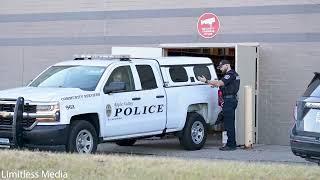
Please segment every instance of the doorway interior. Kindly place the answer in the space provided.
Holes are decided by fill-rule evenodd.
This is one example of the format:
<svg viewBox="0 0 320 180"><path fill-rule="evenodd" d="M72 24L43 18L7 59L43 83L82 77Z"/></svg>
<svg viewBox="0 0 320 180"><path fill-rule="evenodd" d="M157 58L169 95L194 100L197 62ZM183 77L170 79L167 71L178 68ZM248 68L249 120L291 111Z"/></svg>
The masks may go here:
<svg viewBox="0 0 320 180"><path fill-rule="evenodd" d="M234 69L240 74L241 80L240 89L238 93L239 97L238 107L236 110L236 133L237 143L241 145L245 143L245 134L251 133L253 138L252 140L253 144L258 142L258 123L257 119L258 115L257 107L258 103L257 91L258 87L258 65L259 53L258 44L224 44L220 47L219 44L208 44L208 46L202 44L163 44L159 47L163 47L163 56L185 56L204 57L209 57L216 68L221 60L225 59L230 61L232 69ZM245 130L244 99L244 86L249 86L253 88L252 95L252 105L251 109L253 122L252 123L252 133ZM216 69L218 79L222 79L223 75L221 71Z"/></svg>
<svg viewBox="0 0 320 180"><path fill-rule="evenodd" d="M216 68L219 64L220 61L224 59L230 61L232 69L236 68L235 67L235 48L223 47L219 48L170 48L166 49L165 54L167 56L183 56L202 57L206 57L210 58L215 67ZM222 79L222 74L220 70L216 70L218 78L218 79Z"/></svg>
<svg viewBox="0 0 320 180"><path fill-rule="evenodd" d="M219 80L220 79L224 76L220 70L216 69L216 67L218 67L220 61L224 59L229 60L233 69L235 68L235 48L224 47L218 48L212 48L201 47L197 48L171 48L165 49L165 56L181 56L202 57L206 57L210 58L216 70L217 76ZM213 138L212 140L216 142L216 143L221 142L223 138L222 135L223 127L223 123L219 123L210 128L210 135L211 133Z"/></svg>

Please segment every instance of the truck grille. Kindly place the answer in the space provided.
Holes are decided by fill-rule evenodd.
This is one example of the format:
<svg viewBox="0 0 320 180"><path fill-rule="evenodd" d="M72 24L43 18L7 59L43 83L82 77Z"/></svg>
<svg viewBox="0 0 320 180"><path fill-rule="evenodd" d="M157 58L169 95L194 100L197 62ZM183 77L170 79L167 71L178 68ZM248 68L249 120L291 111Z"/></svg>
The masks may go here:
<svg viewBox="0 0 320 180"><path fill-rule="evenodd" d="M13 112L14 112L15 104L0 104L0 111ZM8 118L0 117L0 126L5 126L12 125L13 121L13 118ZM30 118L26 119L23 119L22 124L23 127L29 127L34 123L36 119L34 118ZM31 113L36 113L36 105L25 105L24 108L24 112ZM1 127L0 128L1 130Z"/></svg>

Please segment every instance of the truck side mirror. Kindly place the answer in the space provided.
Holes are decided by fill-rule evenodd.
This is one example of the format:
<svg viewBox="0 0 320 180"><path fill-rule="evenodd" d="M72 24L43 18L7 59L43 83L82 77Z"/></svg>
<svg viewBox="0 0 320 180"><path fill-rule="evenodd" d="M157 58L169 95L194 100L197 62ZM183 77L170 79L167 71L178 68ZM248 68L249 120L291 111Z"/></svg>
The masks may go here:
<svg viewBox="0 0 320 180"><path fill-rule="evenodd" d="M126 90L126 83L124 82L111 82L109 85L104 87L104 92L105 94L109 94L113 92L117 92Z"/></svg>

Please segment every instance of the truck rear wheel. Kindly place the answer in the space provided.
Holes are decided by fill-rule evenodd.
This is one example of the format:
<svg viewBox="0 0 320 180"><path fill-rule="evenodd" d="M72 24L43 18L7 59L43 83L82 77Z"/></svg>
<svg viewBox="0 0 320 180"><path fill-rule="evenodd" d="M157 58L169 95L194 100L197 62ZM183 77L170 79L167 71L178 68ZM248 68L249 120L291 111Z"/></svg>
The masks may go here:
<svg viewBox="0 0 320 180"><path fill-rule="evenodd" d="M67 153L68 152L74 153L72 152L81 153L94 153L96 152L98 140L96 131L92 124L86 121L82 120L78 121L76 121L71 124L68 142L66 146Z"/></svg>
<svg viewBox="0 0 320 180"><path fill-rule="evenodd" d="M187 120L184 129L183 129L181 137L179 137L180 144L187 150L197 150L201 149L204 145L206 141L207 137L208 128L206 123L202 116L197 113L188 113L187 118Z"/></svg>
<svg viewBox="0 0 320 180"><path fill-rule="evenodd" d="M115 142L117 145L122 146L130 146L134 145L134 144L136 141L136 139L123 139L125 140L120 140Z"/></svg>

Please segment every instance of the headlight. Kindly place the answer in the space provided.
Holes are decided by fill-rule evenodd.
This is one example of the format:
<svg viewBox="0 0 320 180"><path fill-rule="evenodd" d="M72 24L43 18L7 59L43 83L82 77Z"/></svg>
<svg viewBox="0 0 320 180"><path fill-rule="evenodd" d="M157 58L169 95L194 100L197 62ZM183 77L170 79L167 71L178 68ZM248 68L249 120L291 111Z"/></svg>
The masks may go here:
<svg viewBox="0 0 320 180"><path fill-rule="evenodd" d="M36 113L37 115L36 120L39 122L56 122L60 121L60 111L59 102L43 102L41 103L37 103L36 109Z"/></svg>
<svg viewBox="0 0 320 180"><path fill-rule="evenodd" d="M56 105L37 105L36 111L39 112L45 112L52 111L56 109L59 109L59 105L58 104Z"/></svg>

